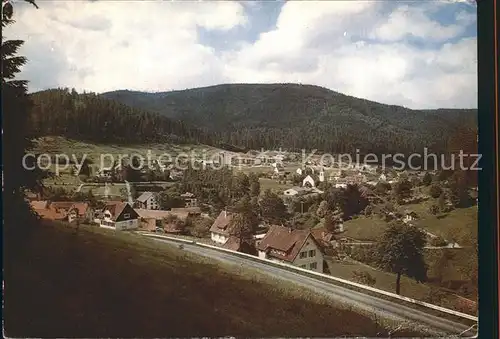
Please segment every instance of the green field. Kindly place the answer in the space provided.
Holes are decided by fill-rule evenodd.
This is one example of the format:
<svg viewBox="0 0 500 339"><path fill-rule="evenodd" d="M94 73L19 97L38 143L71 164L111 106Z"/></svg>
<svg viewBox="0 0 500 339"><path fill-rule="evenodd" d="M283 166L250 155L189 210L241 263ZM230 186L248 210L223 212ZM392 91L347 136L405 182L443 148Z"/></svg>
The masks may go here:
<svg viewBox="0 0 500 339"><path fill-rule="evenodd" d="M434 234L441 236L445 239L458 242L460 245L465 246L473 245L475 240L477 242L478 220L478 210L476 205L471 207L453 210L448 214L441 218L434 216L427 216L418 222L417 223L418 226Z"/></svg>
<svg viewBox="0 0 500 339"><path fill-rule="evenodd" d="M454 210L447 214L439 217L429 214L428 207L432 202L426 202L418 204L404 206L414 211L421 217L416 223L420 227L449 241L454 241L465 248L461 249L439 250L426 250L426 262L429 266L428 275L430 281L437 285L448 288L458 294L473 300L477 299L477 281L471 281L469 273L477 269L477 259L474 246L477 242L478 215L476 206ZM384 231L388 224L376 216L361 216L344 223L346 231L342 235L364 241L375 241ZM418 284L406 278L406 288L402 283L402 294L419 299L430 297L430 284ZM371 274L377 277L377 286L382 289L393 291L395 278L392 274L372 270ZM349 279L352 274L354 267L336 263L332 274ZM444 268L436 266L446 250L452 254ZM452 301L444 298L443 303L453 305ZM443 277L441 282L436 281L439 275ZM371 269L364 267L358 267L362 270Z"/></svg>
<svg viewBox="0 0 500 339"><path fill-rule="evenodd" d="M145 160L149 157L153 160L162 155L164 160L168 160L169 155L175 162L175 157L181 153L194 158L202 158L204 155L208 160L213 155L221 150L219 149L205 145L186 145L164 144L126 145L97 143L80 141L70 139L63 137L56 136L52 137L43 137L35 140L35 145L33 151L37 153L45 153L53 155L62 154L66 154L73 161L73 156L79 159L84 155L96 165L101 166L101 160L104 166L110 164L112 159L118 160L120 155L125 159L136 154L143 156Z"/></svg>
<svg viewBox="0 0 500 339"><path fill-rule="evenodd" d="M445 215L435 216L428 212L428 208L433 202L426 201L418 204L403 205L404 209L408 209L414 211L419 215L419 219L414 223L418 226L431 233L442 237L450 241L454 239L461 245L471 245L471 236L477 239L478 215L476 206L456 209ZM345 235L359 240L374 241L382 234L387 226L386 222L375 215L370 216L360 216L352 220L346 221L344 224L346 230Z"/></svg>
<svg viewBox="0 0 500 339"><path fill-rule="evenodd" d="M387 337L387 324L317 296L298 286L270 278L250 269L221 264L189 254L179 249L131 234L113 232L91 227L83 227L78 231L65 224L46 223L23 233L15 233L19 228L6 227L5 269L4 312L5 334L10 337L165 337L234 336L280 337L315 336L327 337L346 336L372 337L378 334ZM419 334L405 329L397 332L398 336L408 337Z"/></svg>
<svg viewBox="0 0 500 339"><path fill-rule="evenodd" d="M268 189L270 189L275 192L279 194L283 193L283 191L284 191L294 186L292 185L294 184L287 183L289 184L278 183L278 181L273 179L265 178L260 178L261 192L263 192Z"/></svg>
<svg viewBox="0 0 500 339"><path fill-rule="evenodd" d="M344 223L345 232L343 234L344 236L352 238L359 240L370 241L374 241L381 235L382 235L388 224L383 220L375 216L365 217L367 216L360 216L356 218L345 222Z"/></svg>

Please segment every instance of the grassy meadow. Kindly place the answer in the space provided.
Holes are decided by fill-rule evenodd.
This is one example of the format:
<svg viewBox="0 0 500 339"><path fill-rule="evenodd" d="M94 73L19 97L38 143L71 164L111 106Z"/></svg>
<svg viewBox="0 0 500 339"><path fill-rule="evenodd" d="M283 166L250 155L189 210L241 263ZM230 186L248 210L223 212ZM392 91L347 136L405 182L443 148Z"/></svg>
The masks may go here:
<svg viewBox="0 0 500 339"><path fill-rule="evenodd" d="M22 234L14 233L11 227L6 234L5 258L4 323L6 336L13 337L185 337L210 336L320 336L324 337L347 336L386 336L391 325L310 293L299 286L270 278L250 269L221 264L189 254L182 250L128 233L118 233L91 227L82 227L77 231L68 225L55 223L45 223ZM410 330L398 330L397 335L404 337L420 334Z"/></svg>

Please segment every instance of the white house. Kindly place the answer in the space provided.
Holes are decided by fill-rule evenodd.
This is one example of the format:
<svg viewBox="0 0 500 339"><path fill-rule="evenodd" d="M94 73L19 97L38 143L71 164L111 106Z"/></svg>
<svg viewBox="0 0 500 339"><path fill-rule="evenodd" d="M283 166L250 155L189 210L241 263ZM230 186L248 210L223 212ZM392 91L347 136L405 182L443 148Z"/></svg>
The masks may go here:
<svg viewBox="0 0 500 339"><path fill-rule="evenodd" d="M233 218L233 214L224 210L219 215L214 222L210 229L211 236L211 240L221 245L226 243L230 236L229 231L229 226Z"/></svg>
<svg viewBox="0 0 500 339"><path fill-rule="evenodd" d="M418 217L416 213L412 211L406 211L404 217L403 216L403 221L404 223L408 223L417 219Z"/></svg>
<svg viewBox="0 0 500 339"><path fill-rule="evenodd" d="M87 222L92 220L93 212L93 210L88 203L82 202L77 202L72 205L68 211L67 218L68 216L68 221L71 222L77 220L83 221L87 221Z"/></svg>
<svg viewBox="0 0 500 339"><path fill-rule="evenodd" d="M137 207L142 209L146 209L155 210L159 209L159 205L157 201L156 196L153 192L144 192L137 198L136 203Z"/></svg>
<svg viewBox="0 0 500 339"><path fill-rule="evenodd" d="M324 257L320 246L309 230L293 230L290 228L282 226L272 225L263 239L261 239L257 246L258 253L258 257L290 264L306 269L318 272L323 273Z"/></svg>
<svg viewBox="0 0 500 339"><path fill-rule="evenodd" d="M319 180L320 182L324 182L325 180L325 173L323 168L322 168L319 173Z"/></svg>
<svg viewBox="0 0 500 339"><path fill-rule="evenodd" d="M97 219L100 226L106 228L122 231L120 230L128 230L137 229L139 225L138 219L139 217L138 213L127 203L123 202L117 202L113 203L108 203L103 209L100 217Z"/></svg>
<svg viewBox="0 0 500 339"><path fill-rule="evenodd" d="M315 187L315 182L313 178L309 175L305 177L302 183L302 186L305 187L311 187L311 188Z"/></svg>

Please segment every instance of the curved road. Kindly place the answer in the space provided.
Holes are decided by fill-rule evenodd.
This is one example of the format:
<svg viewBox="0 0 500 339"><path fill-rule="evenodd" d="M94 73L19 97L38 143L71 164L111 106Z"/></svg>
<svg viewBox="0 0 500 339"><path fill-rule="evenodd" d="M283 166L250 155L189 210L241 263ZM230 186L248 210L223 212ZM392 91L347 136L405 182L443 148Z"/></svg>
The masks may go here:
<svg viewBox="0 0 500 339"><path fill-rule="evenodd" d="M234 265L247 266L262 273L270 275L274 277L294 283L309 289L314 292L321 294L337 302L343 303L371 313L375 313L379 316L385 318L403 322L410 322L433 332L437 335L457 336L465 331L461 336L470 337L476 335L476 329L468 330L469 326L438 317L409 307L395 302L369 295L330 283L297 273L227 253L208 248L200 247L195 245L184 243L184 250L191 252L195 254ZM181 243L170 240L151 237L152 239L178 247Z"/></svg>

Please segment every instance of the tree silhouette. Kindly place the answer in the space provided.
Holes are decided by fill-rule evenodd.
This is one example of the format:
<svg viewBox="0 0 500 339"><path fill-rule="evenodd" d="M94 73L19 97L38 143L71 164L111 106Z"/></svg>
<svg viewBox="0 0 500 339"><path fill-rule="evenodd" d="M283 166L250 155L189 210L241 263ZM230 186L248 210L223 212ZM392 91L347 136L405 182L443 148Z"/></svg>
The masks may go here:
<svg viewBox="0 0 500 339"><path fill-rule="evenodd" d="M425 233L415 226L409 225L399 222L394 222L389 226L381 237L377 245L377 258L379 264L382 268L397 274L396 283L396 293L400 295L400 283L401 275L405 275L416 280L418 282L422 282L426 280L427 276L427 267L424 257L424 247L426 243L426 237Z"/></svg>
<svg viewBox="0 0 500 339"><path fill-rule="evenodd" d="M249 196L244 196L234 207L233 209L235 213L230 225L229 232L232 235L237 237L240 241L240 243L246 242L251 244L253 241L253 235L257 228L258 224L258 217L253 208Z"/></svg>
<svg viewBox="0 0 500 339"><path fill-rule="evenodd" d="M350 219L351 217L360 213L364 210L369 203L368 199L364 196L357 185L348 185L342 194L340 201L340 207L343 214L343 218L346 220Z"/></svg>
<svg viewBox="0 0 500 339"><path fill-rule="evenodd" d="M2 62L2 102L3 124L2 128L3 178L4 219L6 226L14 223L18 225L29 224L35 215L28 204L24 200L24 192L26 188L36 192L42 192L42 180L45 175L36 165L34 159L27 158L23 166L23 159L26 150L32 149L31 137L27 131L27 123L32 104L27 91L27 81L15 79L20 69L27 61L25 57L17 55L18 50L24 44L22 40L2 40L1 50ZM14 9L11 3L2 3L2 29L13 23ZM34 1L26 1L37 7Z"/></svg>
<svg viewBox="0 0 500 339"><path fill-rule="evenodd" d="M268 189L264 193L259 203L262 218L270 223L274 223L279 224L283 222L287 219L287 209L282 200L279 196Z"/></svg>

